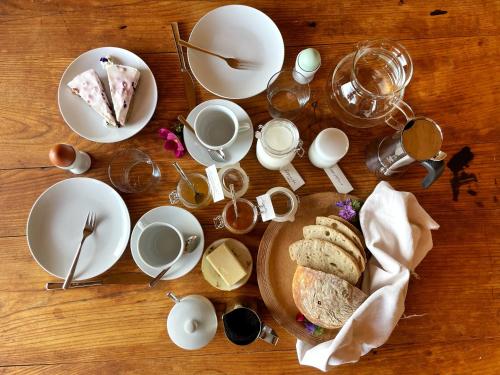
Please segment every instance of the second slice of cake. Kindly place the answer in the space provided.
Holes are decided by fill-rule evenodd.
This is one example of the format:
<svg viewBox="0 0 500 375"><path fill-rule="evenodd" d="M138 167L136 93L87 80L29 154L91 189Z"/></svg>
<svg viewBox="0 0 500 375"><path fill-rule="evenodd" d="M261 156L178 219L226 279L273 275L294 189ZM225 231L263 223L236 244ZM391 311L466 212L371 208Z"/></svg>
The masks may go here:
<svg viewBox="0 0 500 375"><path fill-rule="evenodd" d="M126 122L127 117L135 91L140 77L140 73L138 69L128 66L116 64L113 61L110 57L103 57L100 60L107 72L112 102L118 126L124 126Z"/></svg>

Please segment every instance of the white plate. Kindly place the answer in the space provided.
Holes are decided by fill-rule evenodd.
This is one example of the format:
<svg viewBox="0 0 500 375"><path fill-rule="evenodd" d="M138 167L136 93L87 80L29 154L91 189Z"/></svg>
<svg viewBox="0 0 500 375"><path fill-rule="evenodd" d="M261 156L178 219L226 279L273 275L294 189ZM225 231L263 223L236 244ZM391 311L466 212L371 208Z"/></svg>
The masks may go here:
<svg viewBox="0 0 500 375"><path fill-rule="evenodd" d="M239 134L235 142L228 148L223 150L226 156L226 162L216 162L209 156L205 147L199 143L194 134L189 130L184 128L183 133L185 145L190 155L199 163L205 166L209 166L213 164L218 168L237 163L245 157L250 149L253 142L254 134L252 124L252 128ZM210 105L222 105L232 110L240 122L247 122L253 124L245 110L235 103L227 100L219 99L212 99L204 102L195 107L188 115L187 120L190 124L194 124L194 121L198 113L204 108Z"/></svg>
<svg viewBox="0 0 500 375"><path fill-rule="evenodd" d="M272 20L265 14L254 8L242 5L230 5L217 8L208 13L197 22L190 35L189 42L227 57L233 57L258 63L257 69L247 70L237 70L230 67L222 59L191 49L187 52L189 64L195 77L204 88L216 95L230 99L241 99L254 96L265 90L268 82L272 75L281 70L284 59L284 43L280 31Z"/></svg>
<svg viewBox="0 0 500 375"><path fill-rule="evenodd" d="M174 226L186 237L193 235L199 236L199 241L198 245L193 252L183 255L162 278L162 280L172 280L184 276L196 266L202 255L204 247L204 236L202 228L196 217L185 209L173 206L162 206L153 209L144 214L139 220L144 220L149 223L156 222L167 223ZM132 232L130 244L132 255L137 265L143 272L151 277L155 277L162 269L149 266L142 261L138 255L138 248L137 244L140 231L136 224Z"/></svg>
<svg viewBox="0 0 500 375"><path fill-rule="evenodd" d="M88 212L92 211L96 213L96 230L84 242L75 274L75 280L84 280L100 275L113 266L123 253L126 248L130 231L130 219L128 210L123 200L117 192L108 185L101 181L89 178L78 177L64 180L55 184L49 188L37 199L32 208L27 222L27 239L31 253L40 266L53 275L60 278L65 278L82 237L82 232Z"/></svg>
<svg viewBox="0 0 500 375"><path fill-rule="evenodd" d="M91 50L80 55L68 66L61 79L58 90L58 100L60 111L65 121L71 129L83 137L94 142L105 143L119 142L131 137L140 131L149 121L153 115L156 107L158 94L155 79L150 69L142 59L130 51L121 48L111 47L104 47ZM99 60L103 56L112 56L117 63L137 68L141 73L138 86L132 100L132 105L128 114L125 126L118 128L106 126L104 120L88 105L78 96L72 93L67 84L77 75L92 68L97 72L104 86L109 101L112 106L107 75Z"/></svg>

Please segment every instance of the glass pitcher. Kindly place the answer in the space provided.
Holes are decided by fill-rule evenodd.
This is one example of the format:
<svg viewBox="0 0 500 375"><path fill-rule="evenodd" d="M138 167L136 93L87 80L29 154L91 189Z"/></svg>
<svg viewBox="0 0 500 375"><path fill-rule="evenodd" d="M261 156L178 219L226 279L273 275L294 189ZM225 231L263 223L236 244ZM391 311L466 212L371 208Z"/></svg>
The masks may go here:
<svg viewBox="0 0 500 375"><path fill-rule="evenodd" d="M407 170L412 163L419 162L427 171L427 175L422 182L423 188L428 188L443 173L445 165L444 160L447 156L444 152L440 151L443 139L442 132L439 126L433 120L423 117L419 117L410 120L403 129L380 140L376 140L367 146L366 164L369 170L375 174L381 179L388 179L399 176Z"/></svg>
<svg viewBox="0 0 500 375"><path fill-rule="evenodd" d="M403 101L404 89L408 85L413 73L413 66L411 58L405 48L399 43L388 40L375 40L358 43L354 52L344 57L337 65L328 84L329 101L335 118L348 125L359 128L367 128L383 124L387 124L396 129L401 129L406 122L404 118L413 118L414 114L410 107Z"/></svg>

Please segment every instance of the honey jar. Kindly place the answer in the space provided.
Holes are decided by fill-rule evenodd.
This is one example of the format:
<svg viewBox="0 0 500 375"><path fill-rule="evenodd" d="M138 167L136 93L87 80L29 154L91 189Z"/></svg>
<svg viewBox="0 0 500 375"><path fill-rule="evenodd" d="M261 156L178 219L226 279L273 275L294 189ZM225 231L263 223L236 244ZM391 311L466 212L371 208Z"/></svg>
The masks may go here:
<svg viewBox="0 0 500 375"><path fill-rule="evenodd" d="M186 174L188 178L194 186L195 191L182 179L179 180L176 190L171 192L169 195L170 204L176 204L180 202L183 205L188 208L195 209L206 207L211 201L211 193L209 184L207 178L203 174L197 173Z"/></svg>

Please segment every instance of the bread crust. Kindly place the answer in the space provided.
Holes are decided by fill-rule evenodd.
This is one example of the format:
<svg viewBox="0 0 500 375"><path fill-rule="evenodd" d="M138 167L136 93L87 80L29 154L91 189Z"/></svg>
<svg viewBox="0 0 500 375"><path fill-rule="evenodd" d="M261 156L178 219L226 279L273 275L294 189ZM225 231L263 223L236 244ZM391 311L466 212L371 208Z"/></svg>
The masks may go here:
<svg viewBox="0 0 500 375"><path fill-rule="evenodd" d="M298 265L296 269L293 280L292 286L293 298L296 305L300 312L311 322L318 326L328 329L335 329L340 328L363 302L368 297L365 293L337 276Z"/></svg>

